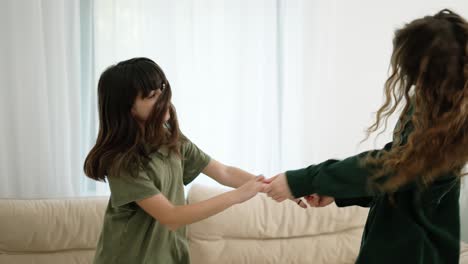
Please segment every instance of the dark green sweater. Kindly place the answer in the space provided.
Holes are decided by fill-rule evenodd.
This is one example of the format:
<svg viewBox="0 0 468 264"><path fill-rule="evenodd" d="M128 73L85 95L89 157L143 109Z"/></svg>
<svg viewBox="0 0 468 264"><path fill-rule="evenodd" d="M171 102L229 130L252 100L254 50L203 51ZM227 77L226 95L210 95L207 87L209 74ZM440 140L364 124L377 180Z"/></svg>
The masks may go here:
<svg viewBox="0 0 468 264"><path fill-rule="evenodd" d="M404 264L459 263L460 245L460 223L459 206L460 180L454 175L447 175L439 179L428 188L421 190L413 185L398 191L392 196L395 202L391 203L387 194L375 194L369 191L368 184L368 179L371 174L370 170L362 166L361 160L369 152L365 152L342 160L328 160L322 163L298 170L286 172L288 183L292 193L296 198L315 193L335 197L335 202L339 207L355 205L366 207L371 207L369 213L362 238L360 251L356 263L375 264ZM401 140L394 139L394 143L387 144L383 150L373 150L377 153L391 149L393 144L405 144L408 134L412 130L411 125L407 123Z"/></svg>

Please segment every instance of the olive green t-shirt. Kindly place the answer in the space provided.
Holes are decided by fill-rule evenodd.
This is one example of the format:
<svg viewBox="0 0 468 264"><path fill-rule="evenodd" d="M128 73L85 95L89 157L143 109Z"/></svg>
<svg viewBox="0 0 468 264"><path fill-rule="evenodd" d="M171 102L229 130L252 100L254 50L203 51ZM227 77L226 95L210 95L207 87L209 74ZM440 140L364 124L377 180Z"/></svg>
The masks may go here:
<svg viewBox="0 0 468 264"><path fill-rule="evenodd" d="M184 186L194 180L210 161L210 157L203 152L194 144L187 140L181 146L181 157L171 152L164 146L150 156L151 158L146 170L141 170L135 177L123 171L118 175L108 177L111 194L104 218L104 223L98 243L94 260L95 264L112 264L116 263L129 264L154 264L158 263L167 264L175 263L180 264L190 263L186 233L186 228L180 228L174 232L161 224L137 205L135 202L161 193L175 205L185 205Z"/></svg>

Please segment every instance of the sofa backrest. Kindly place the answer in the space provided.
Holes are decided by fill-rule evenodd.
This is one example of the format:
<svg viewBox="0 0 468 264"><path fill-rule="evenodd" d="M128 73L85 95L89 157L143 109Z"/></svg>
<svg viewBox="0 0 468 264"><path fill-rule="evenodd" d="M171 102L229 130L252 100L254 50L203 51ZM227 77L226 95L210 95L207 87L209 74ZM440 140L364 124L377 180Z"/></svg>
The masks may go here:
<svg viewBox="0 0 468 264"><path fill-rule="evenodd" d="M0 200L0 264L7 263L24 264L28 263L46 264L65 263L69 264L82 263L91 263L102 225L102 220L109 197L91 197L89 198L65 199L21 200L4 199Z"/></svg>
<svg viewBox="0 0 468 264"><path fill-rule="evenodd" d="M277 203L264 194L260 194L247 202L234 206L225 211L210 218L191 225L188 230L191 254L193 263L224 263L260 263L354 263L358 253L363 229L367 217L368 209L357 207L338 208L333 204L327 207L302 209L292 201ZM188 199L189 203L193 203L208 199L224 191L224 189L195 185L190 188Z"/></svg>
<svg viewBox="0 0 468 264"><path fill-rule="evenodd" d="M323 208L302 209L292 202L288 201L278 204L263 194L259 194L248 202L234 206L212 217L189 226L188 233L192 264L229 263L261 264L266 263L290 264L297 263L353 263L357 255L364 223L368 210L357 207L338 208L333 205ZM0 199L0 264L92 264L96 244L101 230L103 217L108 201L108 196L71 199L19 200ZM194 184L187 195L189 203L199 202L221 193L226 190L216 187L208 187ZM462 244L461 263L468 263L468 245Z"/></svg>

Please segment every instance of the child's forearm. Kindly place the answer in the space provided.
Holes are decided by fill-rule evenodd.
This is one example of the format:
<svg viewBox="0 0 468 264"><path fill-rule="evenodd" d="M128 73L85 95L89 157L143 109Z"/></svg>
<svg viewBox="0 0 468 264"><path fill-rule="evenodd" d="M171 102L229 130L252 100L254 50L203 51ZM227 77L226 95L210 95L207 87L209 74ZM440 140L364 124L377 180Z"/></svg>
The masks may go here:
<svg viewBox="0 0 468 264"><path fill-rule="evenodd" d="M165 225L169 227L171 230L175 230L180 227L186 225L202 220L219 213L224 210L239 202L238 196L236 190L232 190L234 191L229 191L204 201L199 202L192 204L180 206L176 206L172 209Z"/></svg>
<svg viewBox="0 0 468 264"><path fill-rule="evenodd" d="M250 180L251 180L256 177L256 176L252 174L238 168L229 166L226 171L226 175L227 175L223 180L223 182L219 182L222 184L230 187L237 188L245 183Z"/></svg>

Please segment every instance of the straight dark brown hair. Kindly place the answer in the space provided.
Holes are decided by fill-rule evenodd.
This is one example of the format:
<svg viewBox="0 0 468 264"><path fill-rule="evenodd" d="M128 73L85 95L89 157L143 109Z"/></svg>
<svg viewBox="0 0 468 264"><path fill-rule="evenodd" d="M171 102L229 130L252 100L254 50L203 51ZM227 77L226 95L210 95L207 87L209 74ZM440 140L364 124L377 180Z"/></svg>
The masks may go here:
<svg viewBox="0 0 468 264"><path fill-rule="evenodd" d="M153 61L147 58L133 58L108 67L101 75L98 84L99 131L96 143L87 156L84 165L84 172L89 178L103 182L110 175L118 175L121 170L128 170L133 176L148 163L150 154L155 151L163 145L167 145L170 150L180 155L180 141L181 135L174 106L171 103L171 87L162 69ZM138 95L145 98L156 88L162 91L148 119L143 127L139 125L131 110ZM169 109L171 117L168 123L164 121L165 113Z"/></svg>

